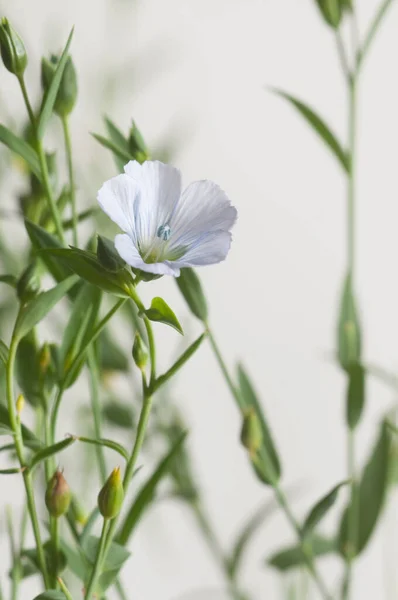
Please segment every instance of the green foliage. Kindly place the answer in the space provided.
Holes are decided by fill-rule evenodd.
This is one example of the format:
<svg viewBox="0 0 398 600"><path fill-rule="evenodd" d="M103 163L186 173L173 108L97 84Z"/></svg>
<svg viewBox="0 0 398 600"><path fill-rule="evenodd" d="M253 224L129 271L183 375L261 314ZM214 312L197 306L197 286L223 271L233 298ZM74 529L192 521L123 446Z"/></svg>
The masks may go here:
<svg viewBox="0 0 398 600"><path fill-rule="evenodd" d="M152 301L149 309L145 310L145 314L150 321L160 322L169 325L181 334L183 334L182 328L176 316L172 310L163 299L159 297L155 297Z"/></svg>
<svg viewBox="0 0 398 600"><path fill-rule="evenodd" d="M326 495L319 500L311 510L306 518L302 527L302 537L307 538L313 531L326 515L336 502L340 489L349 482L345 481L338 484Z"/></svg>
<svg viewBox="0 0 398 600"><path fill-rule="evenodd" d="M198 276L194 270L190 268L183 268L179 277L175 279L178 287L192 313L199 319L204 322L208 319L208 309L206 299Z"/></svg>
<svg viewBox="0 0 398 600"><path fill-rule="evenodd" d="M360 363L361 353L361 329L355 300L352 288L351 274L348 274L345 279L340 307L340 311L338 325L338 356L340 364L343 368L348 369L352 366Z"/></svg>
<svg viewBox="0 0 398 600"><path fill-rule="evenodd" d="M282 572L298 568L306 563L306 558L301 545L295 545L280 551L271 556L266 563ZM312 556L316 558L331 554L336 554L338 550L337 542L333 539L323 537L321 536L315 535L306 540L307 545Z"/></svg>
<svg viewBox="0 0 398 600"><path fill-rule="evenodd" d="M347 368L348 382L347 398L346 417L348 427L353 431L359 423L362 416L365 404L365 385L366 377L365 370L362 365L356 364L352 364Z"/></svg>
<svg viewBox="0 0 398 600"><path fill-rule="evenodd" d="M21 138L17 136L4 126L0 124L0 141L5 145L13 152L21 157L27 164L30 169L41 182L41 171L39 161L37 154L33 148Z"/></svg>

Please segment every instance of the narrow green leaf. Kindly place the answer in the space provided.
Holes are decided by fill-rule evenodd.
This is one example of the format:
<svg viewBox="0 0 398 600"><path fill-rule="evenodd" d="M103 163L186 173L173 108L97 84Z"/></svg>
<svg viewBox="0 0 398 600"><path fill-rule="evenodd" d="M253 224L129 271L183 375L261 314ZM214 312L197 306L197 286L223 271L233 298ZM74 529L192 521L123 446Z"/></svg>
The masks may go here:
<svg viewBox="0 0 398 600"><path fill-rule="evenodd" d="M95 207L92 207L88 209L84 211L83 211L77 215L77 222L79 223L83 222L99 212L99 208ZM63 221L63 227L64 231L67 231L73 228L74 224L74 222L73 218L70 218Z"/></svg>
<svg viewBox="0 0 398 600"><path fill-rule="evenodd" d="M64 600L67 598L66 597L63 592L56 590L47 590L47 591L40 594L33 599L36 600Z"/></svg>
<svg viewBox="0 0 398 600"><path fill-rule="evenodd" d="M274 485L280 477L281 473L280 461L272 437L270 429L253 386L247 374L242 365L238 365L238 374L240 406L243 416L250 410L254 410L261 424L262 436L262 444L256 456L256 460L252 460L254 469L262 482L268 485Z"/></svg>
<svg viewBox="0 0 398 600"><path fill-rule="evenodd" d="M134 413L131 406L112 400L103 406L103 418L111 425L119 427L128 429L132 429L134 422Z"/></svg>
<svg viewBox="0 0 398 600"><path fill-rule="evenodd" d="M129 454L127 450L120 444L114 441L107 439L94 439L81 436L76 436L75 439L85 443L96 445L109 448L115 451L121 455L126 461L129 459Z"/></svg>
<svg viewBox="0 0 398 600"><path fill-rule="evenodd" d="M116 371L127 372L129 369L129 362L125 353L121 347L117 344L108 328L104 329L99 337L98 346L99 344L99 359L101 367L101 371L105 372L108 371Z"/></svg>
<svg viewBox="0 0 398 600"><path fill-rule="evenodd" d="M24 468L18 467L16 468L0 469L0 475L5 475L18 474L23 472L24 470Z"/></svg>
<svg viewBox="0 0 398 600"><path fill-rule="evenodd" d="M194 354L200 346L205 338L207 334L202 334L187 348L177 360L171 368L165 373L157 378L154 385L154 391L158 390L158 389L175 375L181 368Z"/></svg>
<svg viewBox="0 0 398 600"><path fill-rule="evenodd" d="M290 569L299 567L306 563L306 560L300 545L296 545L285 549L274 554L267 560L267 564L281 571L286 571ZM313 557L315 558L330 554L335 554L338 550L336 540L318 536L314 536L306 541Z"/></svg>
<svg viewBox="0 0 398 600"><path fill-rule="evenodd" d="M347 370L348 378L347 400L346 413L347 425L352 431L356 428L360 421L363 411L365 403L365 369L359 364L354 364L349 366Z"/></svg>
<svg viewBox="0 0 398 600"><path fill-rule="evenodd" d="M6 145L9 149L23 158L26 162L31 170L40 181L42 182L40 165L37 154L31 146L22 139L17 136L4 126L0 124L0 142Z"/></svg>
<svg viewBox="0 0 398 600"><path fill-rule="evenodd" d="M338 325L338 356L341 366L346 369L352 365L356 364L360 364L361 352L361 328L358 316L355 299L353 294L351 277L348 273L344 282Z"/></svg>
<svg viewBox="0 0 398 600"><path fill-rule="evenodd" d="M13 430L9 427L5 425L1 424L0 425L0 436L8 435L13 436ZM14 444L10 444L12 445L7 445L7 447L0 448L2 449L1 450L4 448L5 449L12 449L14 448Z"/></svg>
<svg viewBox="0 0 398 600"><path fill-rule="evenodd" d="M130 297L130 289L133 284L133 279L130 273L125 269L115 273L107 272L99 262L95 254L75 248L67 249L62 248L58 249L49 249L42 252L57 259L63 264L73 270L81 278L107 292L119 297L127 298Z"/></svg>
<svg viewBox="0 0 398 600"><path fill-rule="evenodd" d="M19 386L25 398L31 406L36 407L41 403L43 382L40 370L39 355L36 336L31 331L28 335L24 337L19 341L16 358L16 375Z"/></svg>
<svg viewBox="0 0 398 600"><path fill-rule="evenodd" d="M291 95L277 89L273 89L272 91L289 102L304 118L313 128L333 153L342 166L345 171L349 173L350 167L350 159L347 153L343 148L332 131L322 118L319 116L307 105L295 98Z"/></svg>
<svg viewBox="0 0 398 600"><path fill-rule="evenodd" d="M390 480L390 460L392 445L390 429L387 421L382 421L379 436L361 476L358 489L356 503L359 512L357 520L358 525L357 540L350 540L350 534L349 517L350 505L345 509L340 526L339 542L340 550L343 555L348 554L359 555L366 547L381 516Z"/></svg>
<svg viewBox="0 0 398 600"><path fill-rule="evenodd" d="M6 344L1 340L0 341L0 359L6 367L7 364L9 350Z"/></svg>
<svg viewBox="0 0 398 600"><path fill-rule="evenodd" d="M111 150L114 155L122 160L127 164L132 158L130 153L114 143L103 136L95 133L90 133L101 145L110 150Z"/></svg>
<svg viewBox="0 0 398 600"><path fill-rule="evenodd" d="M31 329L45 317L50 311L63 297L77 281L77 276L71 276L51 289L38 295L23 308L16 323L14 333L17 338L20 339L27 335Z"/></svg>
<svg viewBox="0 0 398 600"><path fill-rule="evenodd" d="M159 322L166 324L172 327L177 330L180 334L184 334L182 328L175 314L163 299L159 297L154 297L151 303L151 307L145 311L146 316L152 321Z"/></svg>
<svg viewBox="0 0 398 600"><path fill-rule="evenodd" d="M107 116L104 119L108 135L111 141L115 146L120 148L127 153L130 154L129 149L128 142L123 134L111 120ZM123 173L125 163L125 159L119 158L121 157L114 153L114 158L116 166L119 172Z"/></svg>
<svg viewBox="0 0 398 600"><path fill-rule="evenodd" d="M107 555L107 557L102 567L102 571L108 571L119 570L130 556L131 555L130 551L118 543L113 542ZM88 536L85 540L82 549L87 560L92 565L95 563L99 541L99 538L95 536Z"/></svg>
<svg viewBox="0 0 398 600"><path fill-rule="evenodd" d="M25 226L32 245L35 250L39 252L40 259L44 262L48 270L57 282L59 282L65 279L72 274L72 270L67 267L48 253L40 252L42 250L52 248L62 248L61 244L57 238L38 225L28 220L25 220Z"/></svg>
<svg viewBox="0 0 398 600"><path fill-rule="evenodd" d="M208 319L208 309L206 299L198 276L192 268L183 268L178 278L175 278L176 283L186 302L192 313L199 319L204 322Z"/></svg>
<svg viewBox="0 0 398 600"><path fill-rule="evenodd" d="M59 442L45 448L36 453L32 458L30 464L30 469L32 469L38 465L42 461L64 450L70 446L76 441L77 437L69 437Z"/></svg>
<svg viewBox="0 0 398 600"><path fill-rule="evenodd" d="M43 138L47 124L52 114L62 77L68 58L68 52L73 36L73 28L72 28L65 47L58 63L50 85L44 97L39 116L37 126L37 134L40 140Z"/></svg>
<svg viewBox="0 0 398 600"><path fill-rule="evenodd" d="M0 282L4 283L15 289L17 285L18 280L15 276L8 274L3 274L5 275L0 275Z"/></svg>
<svg viewBox="0 0 398 600"><path fill-rule="evenodd" d="M173 461L186 437L185 432L172 447L165 457L160 461L152 475L143 486L134 500L123 521L116 538L118 542L124 546L129 540L134 530L145 511L150 505L154 497L158 484L168 472Z"/></svg>
<svg viewBox="0 0 398 600"><path fill-rule="evenodd" d="M338 28L342 19L344 2L347 2L347 0L316 0L317 4L326 23L334 29Z"/></svg>
<svg viewBox="0 0 398 600"><path fill-rule="evenodd" d="M97 257L102 266L108 271L114 272L118 272L124 269L126 265L126 263L120 256L116 250L113 241L103 236L98 235L97 252Z"/></svg>
<svg viewBox="0 0 398 600"><path fill-rule="evenodd" d="M322 520L335 503L337 499L339 491L343 486L347 485L348 481L343 481L337 485L326 495L319 500L311 510L305 520L302 529L302 537L308 537Z"/></svg>
<svg viewBox="0 0 398 600"><path fill-rule="evenodd" d="M33 449L38 449L42 447L42 444L35 434L25 426L21 424L22 435L24 442L24 444ZM2 404L0 404L0 424L5 426L10 429L12 429L10 420L7 408Z"/></svg>

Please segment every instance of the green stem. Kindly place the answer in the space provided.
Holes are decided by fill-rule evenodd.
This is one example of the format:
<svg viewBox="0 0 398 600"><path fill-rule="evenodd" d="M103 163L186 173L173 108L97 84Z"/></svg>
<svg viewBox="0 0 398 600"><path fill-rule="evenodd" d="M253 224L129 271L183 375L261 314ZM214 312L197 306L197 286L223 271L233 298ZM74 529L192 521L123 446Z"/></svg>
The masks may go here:
<svg viewBox="0 0 398 600"><path fill-rule="evenodd" d="M69 126L69 121L67 116L62 118L62 122L64 137L69 179L69 189L72 213L72 221L73 241L73 245L77 247L78 245L78 230L77 232L78 219L76 207L76 199L73 164L72 157L72 153L71 140Z"/></svg>
<svg viewBox="0 0 398 600"><path fill-rule="evenodd" d="M232 395L239 401L238 392L232 379L229 372L218 345L208 323L206 321L205 325L207 330L210 343L212 349L216 358L225 380L230 390Z"/></svg>
<svg viewBox="0 0 398 600"><path fill-rule="evenodd" d="M120 599L121 600L128 600L128 598L123 586L122 582L121 582L120 578L117 578L115 583L115 587Z"/></svg>
<svg viewBox="0 0 398 600"><path fill-rule="evenodd" d="M394 0L385 0L380 6L372 22L361 49L358 54L357 61L357 72L359 72L370 49L373 41L380 26L382 22Z"/></svg>
<svg viewBox="0 0 398 600"><path fill-rule="evenodd" d="M150 359L151 370L150 375L151 375L150 380L151 384L155 382L156 376L156 350L153 333L152 327L149 319L145 316L144 322L147 333L149 347Z"/></svg>
<svg viewBox="0 0 398 600"><path fill-rule="evenodd" d="M59 519L54 517L50 517L51 538L53 547L54 567L53 580L52 584L55 590L57 586L57 582L58 566L60 547L59 523Z"/></svg>
<svg viewBox="0 0 398 600"><path fill-rule="evenodd" d="M14 404L15 399L13 383L16 354L18 346L18 339L13 336L10 346L6 372L7 400L7 404L11 427L14 433L14 442L17 455L20 465L23 470L23 478L27 499L27 505L35 539L38 560L44 583L46 589L49 589L49 581L47 568L44 551L42 543L34 496L32 477L30 471L26 467L24 455L24 449L19 417L17 417Z"/></svg>
<svg viewBox="0 0 398 600"><path fill-rule="evenodd" d="M10 546L11 562L12 566L10 575L12 580L11 587L11 600L17 600L19 584L21 580L21 567L20 556L17 551L13 524L11 507L7 505L6 510L6 516L7 528Z"/></svg>
<svg viewBox="0 0 398 600"><path fill-rule="evenodd" d="M66 600L73 600L72 596L61 577L58 577L57 579L60 587L66 598Z"/></svg>
<svg viewBox="0 0 398 600"><path fill-rule="evenodd" d="M53 444L55 443L56 431L57 420L60 406L62 399L64 391L63 387L61 385L58 389L52 409L51 413L50 424L50 435L51 443Z"/></svg>
<svg viewBox="0 0 398 600"><path fill-rule="evenodd" d="M103 525L101 535L93 568L89 582L86 589L85 598L87 600L92 598L94 594L101 571L102 566L106 556L105 551L106 542L109 525L110 521L104 518Z"/></svg>
<svg viewBox="0 0 398 600"><path fill-rule="evenodd" d="M93 346L91 346L88 352L88 364L90 379L90 393L91 405L93 416L94 430L96 439L102 439L102 423L101 408L99 398L99 372L97 360ZM106 465L103 447L101 446L96 446L96 450L97 460L101 483L105 483L107 476Z"/></svg>
<svg viewBox="0 0 398 600"><path fill-rule="evenodd" d="M23 75L21 75L18 79L31 124L32 126L35 139L35 148L38 156L44 188L48 201L50 211L60 241L64 244L65 242L62 223L55 200L49 176L46 158L42 143L37 134L37 124L32 107L30 103Z"/></svg>

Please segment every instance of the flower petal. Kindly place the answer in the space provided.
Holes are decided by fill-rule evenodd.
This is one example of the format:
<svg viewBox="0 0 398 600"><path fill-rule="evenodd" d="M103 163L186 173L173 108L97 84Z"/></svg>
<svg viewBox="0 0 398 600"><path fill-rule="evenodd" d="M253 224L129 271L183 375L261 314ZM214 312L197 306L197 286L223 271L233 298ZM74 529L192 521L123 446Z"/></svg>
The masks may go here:
<svg viewBox="0 0 398 600"><path fill-rule="evenodd" d="M229 251L232 237L230 232L219 230L204 234L197 238L196 242L192 244L184 256L172 263L174 265L181 268L186 267L190 267L201 266L219 263L225 259Z"/></svg>
<svg viewBox="0 0 398 600"><path fill-rule="evenodd" d="M237 216L237 212L224 192L216 183L206 180L191 183L183 193L170 223L171 231L170 248L186 247L197 241L198 237L204 234L217 231L229 231L235 223Z"/></svg>
<svg viewBox="0 0 398 600"><path fill-rule="evenodd" d="M142 259L137 248L128 234L118 234L115 238L115 247L120 256L131 266L138 269L151 273L163 275L169 275L178 276L180 272L179 266L168 262L146 264Z"/></svg>
<svg viewBox="0 0 398 600"><path fill-rule="evenodd" d="M139 193L135 203L135 218L137 234L140 249L144 252L156 238L159 227L168 223L175 209L181 194L181 174L179 170L169 165L164 164L158 161L147 161L141 164L136 161L130 161L125 167L125 173L139 186Z"/></svg>
<svg viewBox="0 0 398 600"><path fill-rule="evenodd" d="M103 211L124 231L130 235L136 241L136 227L134 213L134 205L139 192L139 188L136 182L126 175L121 174L105 182L98 193L97 199Z"/></svg>

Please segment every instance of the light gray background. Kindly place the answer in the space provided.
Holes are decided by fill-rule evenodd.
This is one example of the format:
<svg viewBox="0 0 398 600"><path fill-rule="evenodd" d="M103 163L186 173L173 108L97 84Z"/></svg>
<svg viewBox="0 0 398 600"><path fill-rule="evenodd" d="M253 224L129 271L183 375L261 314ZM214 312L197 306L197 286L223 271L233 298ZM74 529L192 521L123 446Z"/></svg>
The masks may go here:
<svg viewBox="0 0 398 600"><path fill-rule="evenodd" d="M242 357L260 392L283 459L286 484L302 480L307 488L295 505L300 515L320 494L345 477L344 378L329 358L334 346L338 297L344 272L346 246L344 181L337 164L293 111L265 88L269 85L284 88L316 106L344 139L346 122L346 100L333 37L321 21L312 0L94 0L46 1L2 0L0 7L24 36L31 58L27 79L34 90L38 76L38 61L43 51L60 50L71 26L76 25L73 54L80 78L80 104L72 119L81 198L92 203L100 183L115 172L110 158L87 133L101 130L101 114L105 111L125 129L133 116L152 146L174 134L179 145L172 161L181 168L186 183L201 178L213 179L225 189L240 213L228 262L202 271L211 307L211 321L230 365ZM360 121L358 169L358 288L365 333L364 347L366 359L394 370L397 364L397 215L398 76L396 67L398 10L394 7L364 70L360 86ZM175 391L192 427L189 441L213 522L226 548L246 516L271 493L256 483L238 442L239 417L208 347L201 350L178 380ZM196 588L216 589L222 587L222 578L212 563L188 513L179 504L163 503L141 525L133 546L133 557L123 574L132 598L143 600L178 600ZM396 597L397 515L395 498L388 509L388 517L355 571L356 600ZM280 598L280 583L274 573L263 568L264 557L294 537L279 513L256 538L243 579L257 599ZM395 401L392 391L372 379L365 420L359 431L359 458L363 459L376 432L377 421ZM0 68L0 95L3 116L7 110L17 120L24 112L13 78ZM145 290L148 299L155 291L164 295L186 325L190 318L171 281L165 278ZM18 482L1 480L1 504L23 502ZM161 362L165 365L176 346L176 335L159 329ZM357 0L362 32L379 2ZM332 583L340 569L338 561L326 561L326 571ZM80 397L72 394L65 417L79 407ZM31 600L31 589L25 587L26 599ZM336 515L325 526L332 530ZM7 546L1 542L2 560ZM60 436L70 429L60 426ZM113 87L103 94L106 82ZM211 598L205 591L198 599Z"/></svg>

